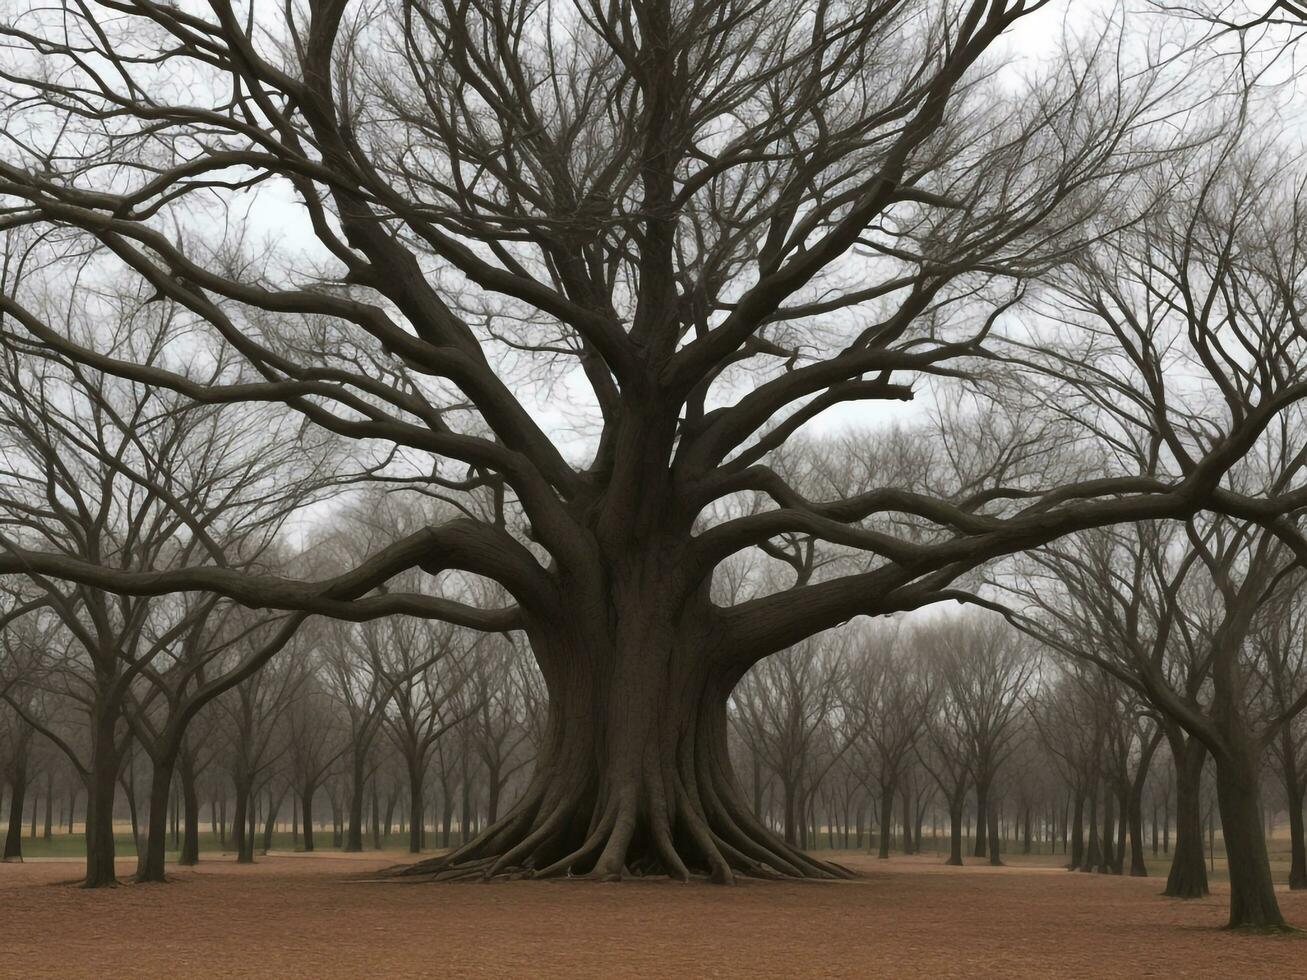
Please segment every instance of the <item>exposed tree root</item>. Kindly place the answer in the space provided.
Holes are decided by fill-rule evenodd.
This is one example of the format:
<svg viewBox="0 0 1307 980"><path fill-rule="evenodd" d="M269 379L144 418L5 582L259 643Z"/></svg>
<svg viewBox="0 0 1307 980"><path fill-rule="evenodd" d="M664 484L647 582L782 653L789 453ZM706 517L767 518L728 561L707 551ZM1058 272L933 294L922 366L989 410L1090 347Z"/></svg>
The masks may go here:
<svg viewBox="0 0 1307 980"><path fill-rule="evenodd" d="M715 883L730 884L740 877L773 880L853 878L855 873L835 863L820 861L784 842L741 805L735 793L704 778L689 784L674 773L671 778L603 794L583 791L560 792L544 778L537 778L517 806L473 840L444 855L388 870L388 876L409 880L454 881L535 878L566 878L610 881L663 875L684 882L702 876Z"/></svg>

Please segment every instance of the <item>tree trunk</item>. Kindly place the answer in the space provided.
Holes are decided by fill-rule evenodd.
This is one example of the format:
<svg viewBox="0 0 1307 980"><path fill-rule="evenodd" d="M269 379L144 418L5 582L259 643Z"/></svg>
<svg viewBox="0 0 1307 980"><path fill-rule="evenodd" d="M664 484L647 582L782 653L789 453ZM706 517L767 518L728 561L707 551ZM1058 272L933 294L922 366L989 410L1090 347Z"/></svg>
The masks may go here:
<svg viewBox="0 0 1307 980"><path fill-rule="evenodd" d="M316 788L316 784L308 784L302 788L301 798L301 817L303 832L303 851L308 852L314 852L314 832L312 820L312 806Z"/></svg>
<svg viewBox="0 0 1307 980"><path fill-rule="evenodd" d="M252 790L251 781L242 774L234 780L236 796L232 830L233 845L237 853L237 864L253 863L253 842L249 827L252 816Z"/></svg>
<svg viewBox="0 0 1307 980"><path fill-rule="evenodd" d="M1304 835L1304 797L1307 786L1299 772L1296 748L1290 726L1286 724L1280 729L1281 753L1284 769L1284 779L1290 831L1290 861L1289 886L1291 890L1307 889L1307 842Z"/></svg>
<svg viewBox="0 0 1307 980"><path fill-rule="evenodd" d="M268 807L264 829L262 851L265 855L273 849L276 820L285 791L283 786L282 794L275 797L269 792Z"/></svg>
<svg viewBox="0 0 1307 980"><path fill-rule="evenodd" d="M102 713L94 722L91 766L87 779L88 797L85 822L86 858L86 874L82 887L93 888L113 886L117 884L114 862L115 856L115 844L113 832L113 812L116 793L119 758L114 741L116 718L108 713Z"/></svg>
<svg viewBox="0 0 1307 980"><path fill-rule="evenodd" d="M1184 899L1200 898L1209 894L1208 880L1202 840L1201 779L1208 749L1198 740L1168 729L1168 738L1175 758L1176 802L1175 846L1164 895Z"/></svg>
<svg viewBox="0 0 1307 980"><path fill-rule="evenodd" d="M1130 876L1146 877L1148 873L1145 858L1145 851L1143 834L1142 783L1136 780L1136 785L1132 787L1129 796L1128 819L1131 849ZM1156 832L1154 824L1154 843L1156 840Z"/></svg>
<svg viewBox="0 0 1307 980"><path fill-rule="evenodd" d="M1298 783L1290 794L1288 803L1291 845L1291 854L1289 884L1291 890L1307 889L1307 841L1304 834L1304 788L1302 783Z"/></svg>
<svg viewBox="0 0 1307 980"><path fill-rule="evenodd" d="M1217 794L1229 871L1231 900L1229 928L1288 929L1280 910L1268 859L1260 803L1260 768L1256 750L1236 733L1229 755L1217 757Z"/></svg>
<svg viewBox="0 0 1307 980"><path fill-rule="evenodd" d="M20 751L12 766L11 775L12 794L10 801L8 828L5 840L3 858L4 862L22 862L22 826L24 802L28 783L26 752Z"/></svg>
<svg viewBox="0 0 1307 980"><path fill-rule="evenodd" d="M1071 850L1068 870L1075 870L1079 869L1084 859L1085 840L1083 823L1084 819L1085 797L1083 789L1077 785L1074 792L1071 832ZM1065 850L1065 828L1064 830L1064 852Z"/></svg>
<svg viewBox="0 0 1307 980"><path fill-rule="evenodd" d="M1096 779L1091 781L1087 799L1088 804L1086 813L1088 832L1088 840L1079 869L1083 872L1092 872L1100 862L1099 830L1097 823L1098 787Z"/></svg>
<svg viewBox="0 0 1307 980"><path fill-rule="evenodd" d="M135 881L140 882L162 882L166 881L165 868L165 858L168 828L168 803L172 788L172 781L176 752L165 748L154 762L151 783L147 829L145 845L139 858Z"/></svg>
<svg viewBox="0 0 1307 980"><path fill-rule="evenodd" d="M1130 794L1128 784L1122 784L1117 791L1119 808L1118 812L1116 846L1112 870L1114 874L1120 875L1124 874L1124 865Z"/></svg>
<svg viewBox="0 0 1307 980"><path fill-rule="evenodd" d="M1103 821L1100 856L1096 868L1097 873L1106 874L1112 872L1113 857L1115 846L1114 810L1111 792L1105 785L1103 800Z"/></svg>
<svg viewBox="0 0 1307 980"><path fill-rule="evenodd" d="M183 832L178 864L184 866L193 866L199 863L199 807L197 780L193 758L188 746L184 746L179 758L183 816Z"/></svg>
<svg viewBox="0 0 1307 980"><path fill-rule="evenodd" d="M908 855L914 853L914 842L912 832L912 810L909 791L906 784L901 792L902 802L902 818L903 854Z"/></svg>
<svg viewBox="0 0 1307 980"><path fill-rule="evenodd" d="M986 846L986 832L988 813L988 780L976 784L976 814L975 837L973 857L985 857L987 853Z"/></svg>
<svg viewBox="0 0 1307 980"><path fill-rule="evenodd" d="M892 839L891 826L894 797L894 783L887 784L881 783L880 833L878 859L888 859Z"/></svg>
<svg viewBox="0 0 1307 980"><path fill-rule="evenodd" d="M343 848L347 852L361 852L363 848L363 828L364 794L366 781L365 770L365 753L355 746L352 765L347 833Z"/></svg>
<svg viewBox="0 0 1307 980"><path fill-rule="evenodd" d="M1000 854L1000 844L998 807L996 803L991 803L988 817L989 839L989 865L994 866L1003 866Z"/></svg>
<svg viewBox="0 0 1307 980"><path fill-rule="evenodd" d="M43 832L43 840L52 840L53 830L54 786L53 770L48 770L46 779L45 814Z"/></svg>
<svg viewBox="0 0 1307 980"><path fill-rule="evenodd" d="M448 784L442 781L441 788L441 847L448 848L452 845L452 833L454 810L454 795Z"/></svg>
<svg viewBox="0 0 1307 980"><path fill-rule="evenodd" d="M410 760L409 769L410 811L409 852L415 854L420 853L423 845L422 834L425 826L423 776L421 761ZM453 806L447 804L451 810Z"/></svg>
<svg viewBox="0 0 1307 980"><path fill-rule="evenodd" d="M568 627L590 632L560 645L556 636L530 635L550 696L546 733L533 775L520 800L501 819L452 854L412 866L410 873L478 877L527 871L538 877L579 874L607 880L630 874L667 874L680 880L701 872L717 882L731 882L737 873L774 877L848 877L850 872L812 859L779 839L754 816L729 765L726 700L748 665L704 656L714 638L704 635L703 624L713 621L708 595L677 609L679 627L667 626L668 575L682 562L679 553L652 574L629 568L611 587L619 611L614 622L603 616L581 616Z"/></svg>

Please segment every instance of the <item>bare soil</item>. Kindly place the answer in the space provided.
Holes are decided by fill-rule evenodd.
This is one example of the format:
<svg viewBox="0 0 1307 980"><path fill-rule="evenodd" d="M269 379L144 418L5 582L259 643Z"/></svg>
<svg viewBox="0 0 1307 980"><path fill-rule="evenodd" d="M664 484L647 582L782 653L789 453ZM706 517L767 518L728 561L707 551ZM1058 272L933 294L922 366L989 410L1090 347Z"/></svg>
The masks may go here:
<svg viewBox="0 0 1307 980"><path fill-rule="evenodd" d="M478 884L407 884L360 880L403 856L374 854L355 857L275 854L243 867L218 859L177 873L171 885L126 886L107 892L89 892L72 885L78 863L52 860L0 866L0 977L305 977L777 977L1275 977L1307 976L1307 935L1241 935L1223 931L1226 895L1189 903L1160 898L1161 881L1068 873L1050 866L944 868L933 855L879 861L857 854L842 859L866 876L843 883L746 883L733 888L655 881L612 884L561 881ZM1289 920L1307 928L1307 893L1282 894Z"/></svg>

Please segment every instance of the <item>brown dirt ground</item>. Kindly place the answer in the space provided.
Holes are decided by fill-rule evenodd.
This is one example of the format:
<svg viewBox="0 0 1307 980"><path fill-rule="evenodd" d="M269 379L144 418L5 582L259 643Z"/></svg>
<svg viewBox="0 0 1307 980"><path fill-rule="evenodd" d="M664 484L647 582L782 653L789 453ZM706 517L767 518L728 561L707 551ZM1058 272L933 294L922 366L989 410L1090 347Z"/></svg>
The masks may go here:
<svg viewBox="0 0 1307 980"><path fill-rule="evenodd" d="M845 858L867 876L846 883L746 883L734 888L657 881L614 884L563 881L478 884L400 884L357 879L400 856L309 856L271 855L250 868L215 860L176 874L173 885L124 886L109 892L86 892L67 883L79 870L74 862L52 861L0 866L0 977L305 977L752 977L1275 977L1307 976L1307 935L1267 936L1224 933L1225 894L1190 904L1159 898L1160 881L1073 874L1047 867L944 869L933 854L880 862L859 855ZM1287 918L1307 927L1307 893L1282 895Z"/></svg>

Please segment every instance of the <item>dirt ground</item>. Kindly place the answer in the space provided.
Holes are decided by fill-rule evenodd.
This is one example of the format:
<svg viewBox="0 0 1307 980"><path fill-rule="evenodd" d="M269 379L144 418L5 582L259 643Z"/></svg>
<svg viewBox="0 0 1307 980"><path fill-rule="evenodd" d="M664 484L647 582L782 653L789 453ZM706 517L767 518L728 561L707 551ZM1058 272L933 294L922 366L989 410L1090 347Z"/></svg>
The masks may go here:
<svg viewBox="0 0 1307 980"><path fill-rule="evenodd" d="M867 876L847 883L748 883L729 889L706 884L547 882L433 885L359 881L367 872L399 858L281 855L244 867L216 860L176 874L174 883L89 892L68 884L78 871L76 862L50 861L0 866L0 977L304 977L766 977L1275 977L1307 976L1307 936L1241 936L1224 932L1225 895L1186 904L1159 897L1160 881L1073 874L1049 867L944 869L933 854L881 862L858 855L845 859ZM1289 920L1307 927L1307 894L1281 897Z"/></svg>

